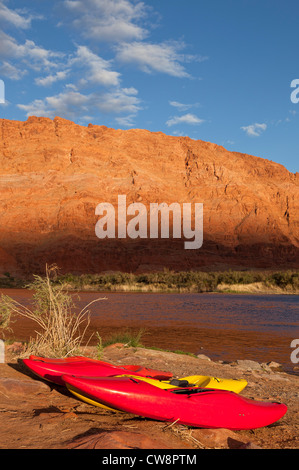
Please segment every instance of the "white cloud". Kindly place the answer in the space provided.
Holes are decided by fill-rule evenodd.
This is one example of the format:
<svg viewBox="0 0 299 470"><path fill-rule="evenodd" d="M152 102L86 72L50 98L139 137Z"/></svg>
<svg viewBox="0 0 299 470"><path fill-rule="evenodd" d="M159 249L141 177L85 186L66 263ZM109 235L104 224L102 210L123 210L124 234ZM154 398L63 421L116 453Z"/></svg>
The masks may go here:
<svg viewBox="0 0 299 470"><path fill-rule="evenodd" d="M67 78L69 71L70 70L67 70L63 71L58 71L56 74L52 75L51 74L45 77L39 77L35 79L35 83L38 85L43 86L49 86L56 82L60 80L64 80Z"/></svg>
<svg viewBox="0 0 299 470"><path fill-rule="evenodd" d="M76 54L74 58L69 61L69 65L73 65L78 66L84 70L84 73L86 82L91 82L95 84L107 86L118 86L120 83L120 73L115 71L111 70L111 61L106 60L97 55L91 51L88 47L84 46L78 46Z"/></svg>
<svg viewBox="0 0 299 470"><path fill-rule="evenodd" d="M176 101L169 101L169 104L174 107L179 109L181 111L187 111L187 110L192 108L193 107L198 107L199 105L199 103L188 104L184 104Z"/></svg>
<svg viewBox="0 0 299 470"><path fill-rule="evenodd" d="M53 118L57 116L73 119L78 116L78 112L81 113L86 114L90 105L92 102L92 97L89 95L84 95L74 91L70 91L47 97L43 100L37 99L27 105L21 104L16 105L21 109L26 112L27 117L33 115Z"/></svg>
<svg viewBox="0 0 299 470"><path fill-rule="evenodd" d="M172 135L181 137L185 137L186 135L187 134L181 131L175 130L177 131L174 131L173 130Z"/></svg>
<svg viewBox="0 0 299 470"><path fill-rule="evenodd" d="M114 42L128 40L144 39L147 34L146 30L136 23L145 16L149 8L142 2L132 2L128 0L65 0L64 5L68 11L68 16L73 16L72 24L84 37Z"/></svg>
<svg viewBox="0 0 299 470"><path fill-rule="evenodd" d="M124 88L122 89L125 94L132 95L136 95L138 94L138 90L136 88L132 87L128 88Z"/></svg>
<svg viewBox="0 0 299 470"><path fill-rule="evenodd" d="M176 116L168 120L166 123L168 127L178 124L185 124L198 125L203 123L204 121L196 116L196 115L189 113L181 116Z"/></svg>
<svg viewBox="0 0 299 470"><path fill-rule="evenodd" d="M27 72L23 69L19 69L15 66L7 61L3 60L5 61L2 61L2 65L0 67L0 76L7 77L13 80L20 80Z"/></svg>
<svg viewBox="0 0 299 470"><path fill-rule="evenodd" d="M181 63L186 61L186 56L179 53L179 50L183 48L184 44L176 42L166 42L157 44L142 42L133 42L131 43L123 43L116 46L116 60L125 63L131 63L135 64L143 71L147 73L158 72L164 73L176 77L186 77L191 78ZM194 60L198 60L196 56L193 56ZM188 61L190 60L190 56L188 56Z"/></svg>
<svg viewBox="0 0 299 470"><path fill-rule="evenodd" d="M191 104L184 104L179 102L173 101L169 101L169 104L174 107L177 108L182 111L185 111L193 107L192 106Z"/></svg>
<svg viewBox="0 0 299 470"><path fill-rule="evenodd" d="M241 129L245 131L247 135L251 137L255 137L259 136L267 129L267 125L264 123L257 123L250 125L241 127Z"/></svg>
<svg viewBox="0 0 299 470"><path fill-rule="evenodd" d="M97 107L101 112L105 113L122 114L120 113L132 114L136 114L140 109L140 100L136 96L136 91L133 87L133 89L118 89L111 92L105 93L100 95L100 98L97 103ZM134 90L133 93L129 90Z"/></svg>
<svg viewBox="0 0 299 470"><path fill-rule="evenodd" d="M28 115L53 117L57 115L76 120L83 116L90 116L105 113L113 114L120 125L128 127L132 126L134 118L141 108L141 102L135 87L122 87L122 74L117 71L115 64L133 64L147 73L161 73L180 78L191 78L184 65L192 61L201 61L201 57L184 53L186 45L181 41L154 43L146 41L151 26L149 15L154 10L141 0L63 0L58 4L64 6L69 15L62 16L62 23L68 22L79 31L81 38L111 42L109 50L111 60L105 59L96 53L95 42L88 45L76 44L74 49L62 54L63 47L58 51L46 49L29 38L20 40L18 36L7 34L0 30L0 74L19 81L26 73L31 72L30 78L32 83L38 86L49 87L56 83L55 91L45 93L44 98L25 103L16 105ZM0 0L0 19L22 30L22 36L28 30L34 17L25 10L11 10L4 5L5 0ZM204 121L191 113L180 117L176 116L168 120L167 125L172 126L177 123L199 124ZM170 105L183 112L198 104L184 104L173 100Z"/></svg>
<svg viewBox="0 0 299 470"><path fill-rule="evenodd" d="M26 13L22 10L12 10L5 6L3 1L0 1L0 21L11 24L17 28L26 29L30 28L32 19L37 17L28 15L27 17L21 15Z"/></svg>
<svg viewBox="0 0 299 470"><path fill-rule="evenodd" d="M22 104L18 104L17 107L22 110L26 113L27 117L32 116L50 117L51 118L55 117L52 112L53 111L48 108L47 109L47 104L45 100L36 99L31 103L27 105Z"/></svg>
<svg viewBox="0 0 299 470"><path fill-rule="evenodd" d="M72 26L78 30L80 35L86 38L109 42L113 43L116 54L115 59L122 63L137 65L143 71L147 73L158 72L177 77L192 78L186 70L183 64L191 62L204 60L207 58L182 52L186 45L181 41L172 41L153 44L144 40L149 36L149 27L153 27L149 17L154 10L143 2L136 0L64 0L63 5L67 10L68 16L63 21L71 21ZM139 24L146 24L146 28Z"/></svg>
<svg viewBox="0 0 299 470"><path fill-rule="evenodd" d="M115 119L118 124L123 127L130 127L134 126L135 123L134 122L135 115L127 115L129 116L119 117Z"/></svg>
<svg viewBox="0 0 299 470"><path fill-rule="evenodd" d="M119 87L121 74L119 72L111 70L111 61L106 60L94 53L86 46L80 46L77 46L76 52L66 60L64 64L61 62L59 66L66 69L59 71L54 74L49 74L44 77L37 77L35 80L35 84L43 86L49 86L59 80L63 80L70 76L75 80L77 77L77 83L68 86L73 86L74 89L78 90L78 89L92 85L108 86L113 87Z"/></svg>
<svg viewBox="0 0 299 470"><path fill-rule="evenodd" d="M36 71L49 70L50 68L57 67L57 59L61 59L64 55L60 52L55 52L41 47L35 44L34 41L26 40L24 44L19 44L16 39L0 30L0 59L5 60L10 60L7 63L12 65L17 69L15 64L11 64L13 60L20 61L18 69L19 70L24 72L24 65Z"/></svg>
<svg viewBox="0 0 299 470"><path fill-rule="evenodd" d="M94 113L100 112L104 114L108 113L115 114L136 114L140 107L140 101L135 94L129 94L122 89L118 89L109 93L97 93L83 94L68 87L67 90L56 95L46 97L43 101L38 99L28 104L18 104L17 106L25 112L27 117L32 115L39 116L43 116L53 118L59 116L70 119L76 120L78 116L90 115Z"/></svg>

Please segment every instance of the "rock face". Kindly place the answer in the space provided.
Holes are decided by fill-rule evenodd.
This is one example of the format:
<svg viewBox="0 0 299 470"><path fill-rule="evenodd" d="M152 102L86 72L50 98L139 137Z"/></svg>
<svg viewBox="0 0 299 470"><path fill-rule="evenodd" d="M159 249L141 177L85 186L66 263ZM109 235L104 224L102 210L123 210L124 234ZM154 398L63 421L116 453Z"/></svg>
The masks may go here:
<svg viewBox="0 0 299 470"><path fill-rule="evenodd" d="M54 119L31 117L25 122L0 120L0 274L7 272L18 276L44 272L46 263L57 263L63 272L94 273L110 270L121 270L129 272L142 272L166 268L178 270L199 269L289 268L298 267L299 185L298 173L292 174L280 165L264 159L226 150L215 144L140 130L116 130L96 125L80 126L58 117ZM104 202L110 203L117 209L118 195L126 195L128 205L134 202L141 203L148 209L151 203L199 203L203 203L204 227L202 248L185 250L183 239L142 238L100 239L95 235L95 226L100 217L94 213L97 205Z"/></svg>

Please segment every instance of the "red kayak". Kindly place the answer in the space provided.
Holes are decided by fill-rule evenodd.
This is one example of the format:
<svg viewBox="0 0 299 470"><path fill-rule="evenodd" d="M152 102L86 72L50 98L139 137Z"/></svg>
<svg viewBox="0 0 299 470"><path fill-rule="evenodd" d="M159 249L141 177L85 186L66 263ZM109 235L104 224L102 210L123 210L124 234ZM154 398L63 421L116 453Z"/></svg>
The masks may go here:
<svg viewBox="0 0 299 470"><path fill-rule="evenodd" d="M140 376L154 378L158 380L168 380L173 377L172 373L147 368L136 365L126 365L116 366L105 362L93 360L78 360L71 362L59 360L61 362L49 362L42 360L24 359L23 362L28 368L38 376L49 381L61 385L65 385L61 378L62 374L68 374L76 376L101 377L120 375L131 373Z"/></svg>
<svg viewBox="0 0 299 470"><path fill-rule="evenodd" d="M206 428L225 428L233 430L240 430L260 428L273 423L280 419L287 411L286 405L278 403L257 401L243 397L233 392L213 389L189 388L161 389L141 380L125 377L114 377L98 378L62 376L63 381L82 394L111 408L151 419L172 422L178 421L179 424L190 426Z"/></svg>
<svg viewBox="0 0 299 470"><path fill-rule="evenodd" d="M48 363L64 363L88 361L89 362L99 362L98 360L90 358L83 356L73 356L62 358L48 358L39 356L31 355L29 357L30 360L40 361ZM100 361L103 362L105 361Z"/></svg>
<svg viewBox="0 0 299 470"><path fill-rule="evenodd" d="M59 363L62 364L66 363L68 364L72 363L85 362L90 362L111 367L117 367L126 370L121 372L123 373L127 371L133 374L137 373L139 371L139 375L144 376L143 372L144 370L146 374L145 376L148 377L154 378L158 380L168 380L173 377L173 373L153 369L141 367L140 365L122 365L116 366L110 363L103 361L98 360L83 356L73 356L62 358L47 358L39 356L31 355L29 357L30 360L37 361L50 364L55 364Z"/></svg>

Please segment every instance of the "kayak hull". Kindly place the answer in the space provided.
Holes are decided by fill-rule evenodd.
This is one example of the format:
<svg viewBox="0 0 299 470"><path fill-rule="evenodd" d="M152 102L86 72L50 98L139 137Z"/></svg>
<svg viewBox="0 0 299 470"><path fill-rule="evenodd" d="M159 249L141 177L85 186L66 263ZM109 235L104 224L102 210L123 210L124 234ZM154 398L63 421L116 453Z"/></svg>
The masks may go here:
<svg viewBox="0 0 299 470"><path fill-rule="evenodd" d="M114 365L100 361L88 361L60 362L46 362L42 360L27 359L23 359L23 363L36 375L41 378L59 385L65 385L61 377L63 374L67 374L79 376L102 377L127 374L133 372L135 376L150 377L160 380L167 380L172 377L172 373L147 368L139 366L131 365L114 366Z"/></svg>
<svg viewBox="0 0 299 470"><path fill-rule="evenodd" d="M287 411L286 405L280 403L264 402L247 399L233 392L212 389L192 388L161 389L140 379L125 377L106 377L96 378L64 376L62 378L66 384L81 392L84 396L103 404L107 407L151 419L172 422L194 427L211 428L224 428L235 430L253 429L266 426L280 419Z"/></svg>

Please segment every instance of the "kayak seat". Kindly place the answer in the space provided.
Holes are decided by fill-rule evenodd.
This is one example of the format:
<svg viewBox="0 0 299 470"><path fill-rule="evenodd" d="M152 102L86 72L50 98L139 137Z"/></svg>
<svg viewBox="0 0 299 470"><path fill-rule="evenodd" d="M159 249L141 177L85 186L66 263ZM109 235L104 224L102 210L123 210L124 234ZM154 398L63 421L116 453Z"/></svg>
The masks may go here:
<svg viewBox="0 0 299 470"><path fill-rule="evenodd" d="M177 379L171 379L169 383L174 386L181 387L191 387L195 385L189 383L187 380Z"/></svg>

